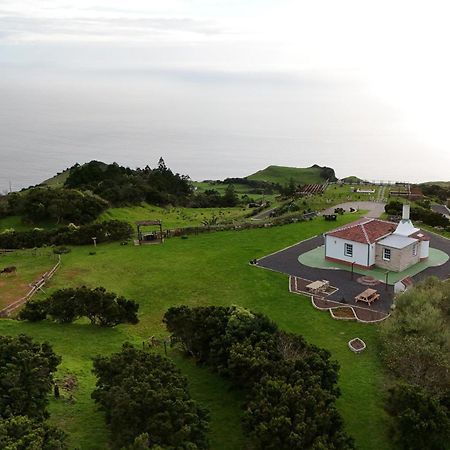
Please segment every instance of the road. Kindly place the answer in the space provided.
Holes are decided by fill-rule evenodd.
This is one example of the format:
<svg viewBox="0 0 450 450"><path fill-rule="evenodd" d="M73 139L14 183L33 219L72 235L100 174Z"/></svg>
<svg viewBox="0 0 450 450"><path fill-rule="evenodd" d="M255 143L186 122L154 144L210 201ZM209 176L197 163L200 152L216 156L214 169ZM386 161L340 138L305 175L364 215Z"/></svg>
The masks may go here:
<svg viewBox="0 0 450 450"><path fill-rule="evenodd" d="M348 202L335 205L323 211L322 214L334 214L334 210L337 208L342 208L348 212L351 208L358 210L367 210L368 212L365 216L374 218L378 218L384 213L385 202L357 201L352 202Z"/></svg>

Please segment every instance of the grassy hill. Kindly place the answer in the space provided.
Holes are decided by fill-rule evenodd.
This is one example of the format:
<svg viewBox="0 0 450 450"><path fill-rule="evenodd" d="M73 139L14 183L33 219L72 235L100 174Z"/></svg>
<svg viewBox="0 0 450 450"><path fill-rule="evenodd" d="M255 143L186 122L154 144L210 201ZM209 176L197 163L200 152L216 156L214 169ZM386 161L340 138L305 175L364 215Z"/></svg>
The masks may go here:
<svg viewBox="0 0 450 450"><path fill-rule="evenodd" d="M90 449L108 448L109 434L103 416L90 397L96 380L92 372L92 356L118 351L125 340L139 346L151 335L162 337L168 335L161 320L168 307L175 305L239 305L266 314L284 330L301 334L310 342L328 349L341 366L339 384L342 394L338 401L338 407L360 450L391 449L386 435L387 419L382 407L380 388L384 383L384 375L378 358L377 327L334 320L328 314L315 310L307 298L289 293L287 276L253 267L248 264L249 259L262 256L329 229L356 219L355 215L344 215L332 224L319 219L273 228L205 234L187 239L168 239L164 245L142 246L122 246L117 243L97 245L96 255L90 255L91 247L74 247L71 253L63 256L62 266L48 286L46 293L59 288L84 284L91 287L101 286L137 301L140 305L140 324L105 329L90 325L86 319L70 324L60 324L47 321L34 323L4 319L0 320L0 333L11 335L26 333L41 341L48 341L63 358L56 376L60 380L67 376L76 377L77 385L71 402L65 392L59 401L51 397L51 422L62 427L69 435L69 448ZM172 348L168 354L187 377L192 396L211 411L211 428L210 437L212 450L239 450L246 447L240 423L242 397L220 377L184 358ZM12 263L23 266L31 260L46 270L31 250L0 257L5 266ZM347 342L357 335L367 343L367 350L360 356L348 350Z"/></svg>
<svg viewBox="0 0 450 450"><path fill-rule="evenodd" d="M322 183L327 180L329 176L324 175L324 168L316 165L306 168L287 167L272 165L266 168L246 177L251 180L257 180L281 184L282 185L288 184L291 178L293 179L296 184L309 184Z"/></svg>
<svg viewBox="0 0 450 450"><path fill-rule="evenodd" d="M345 183L355 184L359 184L364 182L365 181L356 176L349 176L339 180Z"/></svg>

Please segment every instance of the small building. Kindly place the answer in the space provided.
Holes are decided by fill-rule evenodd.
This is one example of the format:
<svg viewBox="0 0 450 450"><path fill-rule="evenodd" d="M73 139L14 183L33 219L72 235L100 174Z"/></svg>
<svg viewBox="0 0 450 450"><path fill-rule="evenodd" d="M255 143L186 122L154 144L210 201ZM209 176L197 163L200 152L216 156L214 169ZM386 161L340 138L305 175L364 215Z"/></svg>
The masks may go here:
<svg viewBox="0 0 450 450"><path fill-rule="evenodd" d="M391 271L400 272L428 258L429 252L429 238L419 229L414 227L409 217L410 206L404 204L402 220L398 223L371 218L364 218L325 234L325 256L327 260L369 269L376 266Z"/></svg>
<svg viewBox="0 0 450 450"><path fill-rule="evenodd" d="M397 294L404 292L410 288L414 285L414 280L410 277L406 277L394 284L394 293Z"/></svg>

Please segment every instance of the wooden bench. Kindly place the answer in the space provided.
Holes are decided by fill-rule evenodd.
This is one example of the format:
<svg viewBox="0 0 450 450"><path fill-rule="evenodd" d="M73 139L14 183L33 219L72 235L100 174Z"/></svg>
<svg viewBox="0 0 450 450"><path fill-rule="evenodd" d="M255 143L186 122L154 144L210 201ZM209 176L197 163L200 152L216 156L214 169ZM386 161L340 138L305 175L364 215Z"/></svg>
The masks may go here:
<svg viewBox="0 0 450 450"><path fill-rule="evenodd" d="M364 291L355 297L355 302L361 301L366 303L369 305L380 298L380 295L377 290L369 288Z"/></svg>

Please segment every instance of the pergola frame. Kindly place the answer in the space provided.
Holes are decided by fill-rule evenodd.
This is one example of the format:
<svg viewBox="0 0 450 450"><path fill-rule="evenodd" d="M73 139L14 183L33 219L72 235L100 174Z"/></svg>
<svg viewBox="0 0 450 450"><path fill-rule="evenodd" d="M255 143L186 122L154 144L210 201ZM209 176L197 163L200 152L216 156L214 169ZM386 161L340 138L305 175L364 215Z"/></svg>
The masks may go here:
<svg viewBox="0 0 450 450"><path fill-rule="evenodd" d="M150 243L164 243L162 224L161 220L144 220L142 221L138 221L136 222L138 238L139 242L140 245ZM141 229L143 227L147 227L150 226L155 227L155 226L159 227L159 232L155 232L160 234L158 238L153 240L148 240L148 241L144 239L144 235Z"/></svg>

